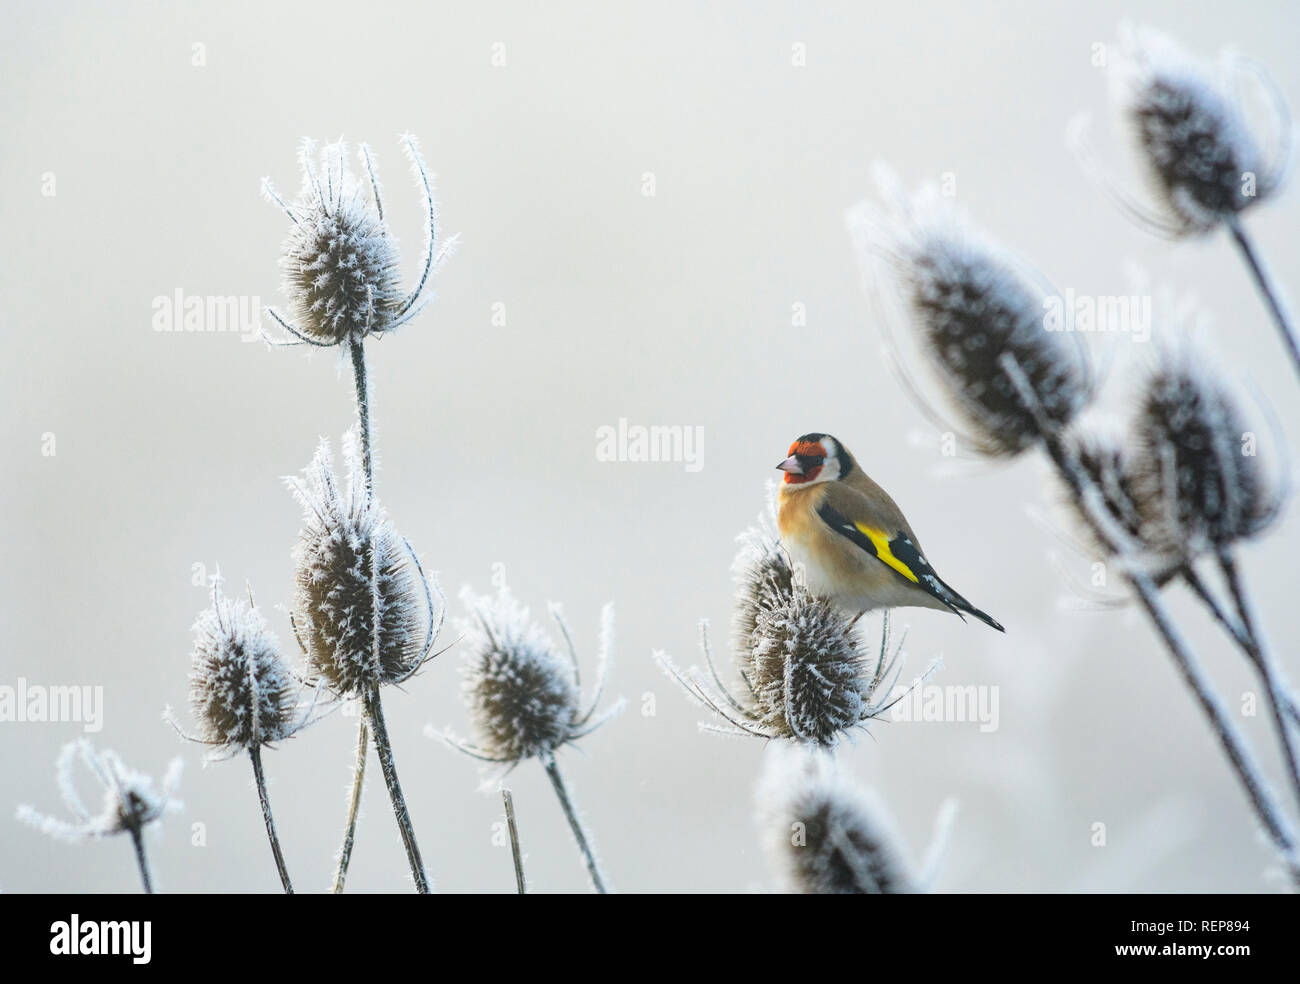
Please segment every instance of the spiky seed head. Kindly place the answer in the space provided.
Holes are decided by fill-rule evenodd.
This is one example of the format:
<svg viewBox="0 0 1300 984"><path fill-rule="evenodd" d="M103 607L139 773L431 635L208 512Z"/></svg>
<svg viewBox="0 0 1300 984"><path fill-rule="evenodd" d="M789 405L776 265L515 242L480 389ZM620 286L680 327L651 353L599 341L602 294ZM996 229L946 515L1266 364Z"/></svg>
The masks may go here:
<svg viewBox="0 0 1300 984"><path fill-rule="evenodd" d="M916 892L918 888L897 835L876 798L839 773L827 752L775 742L770 748L758 789L758 819L762 841L783 890L806 894L887 894Z"/></svg>
<svg viewBox="0 0 1300 984"><path fill-rule="evenodd" d="M1139 447L1139 500L1145 507L1145 520L1171 549L1190 556L1204 549L1219 549L1262 532L1281 512L1283 494L1263 468L1257 452L1257 429L1248 426L1239 400L1224 381L1212 372L1214 362L1188 345L1164 352L1143 385L1134 426Z"/></svg>
<svg viewBox="0 0 1300 984"><path fill-rule="evenodd" d="M762 720L770 733L831 747L863 722L869 687L866 671L868 656L862 650L850 618L824 598L813 596L799 583L788 592L772 595L759 606L754 633L754 643L748 654L747 673Z"/></svg>
<svg viewBox="0 0 1300 984"><path fill-rule="evenodd" d="M195 637L190 678L190 702L201 740L217 746L250 748L288 738L297 729L297 687L280 653L279 642L269 630L260 612L244 601L224 598L218 580L213 586L213 605L198 616L193 628Z"/></svg>
<svg viewBox="0 0 1300 984"><path fill-rule="evenodd" d="M880 171L882 190L895 206L892 216L867 203L850 210L848 221L865 267L872 273L874 289L893 302L936 371L947 396L973 428L980 451L995 455L1015 455L1037 444L1046 429L1063 430L1092 397L1092 380L1086 352L1076 339L1049 328L1050 293L1022 261L974 229L966 216L931 187L905 197L888 171ZM1020 375L1042 412L1037 416L1025 402Z"/></svg>
<svg viewBox="0 0 1300 984"><path fill-rule="evenodd" d="M351 172L345 143L324 146L317 163L313 165L314 146L307 141L299 153L304 185L291 209L297 218L283 244L280 261L284 289L299 330L317 342L332 344L381 330L396 314L403 301L400 281L398 248L367 192Z"/></svg>
<svg viewBox="0 0 1300 984"><path fill-rule="evenodd" d="M1183 558L1176 552L1171 552L1160 531L1151 526L1152 505L1143 498L1148 490L1137 471L1132 450L1112 430L1095 426L1086 428L1075 425L1066 437L1066 447L1079 463L1085 475L1099 490L1104 505L1111 518L1129 538L1145 571L1159 587L1168 583L1181 569ZM1085 522L1081 528L1092 545L1101 555L1110 556L1113 548L1099 537L1090 524Z"/></svg>
<svg viewBox="0 0 1300 984"><path fill-rule="evenodd" d="M366 485L354 432L349 432L344 442L348 484L346 492L340 490L328 442L323 441L301 480L291 479L287 482L304 511L304 523L295 552L296 621L310 664L331 690L341 695L361 696L372 687L403 681L421 664L426 641L421 612L423 596L409 550Z"/></svg>
<svg viewBox="0 0 1300 984"><path fill-rule="evenodd" d="M526 758L548 754L570 739L579 713L579 693L571 660L565 657L549 635L531 617L504 586L496 595L477 596L467 588L460 595L471 615L458 621L466 654L463 670L465 699L471 714L479 749L487 758L512 763Z"/></svg>
<svg viewBox="0 0 1300 984"><path fill-rule="evenodd" d="M1278 190L1285 172L1265 159L1228 84L1231 64L1227 58L1218 72L1194 59L1169 38L1153 31L1129 27L1120 32L1124 59L1117 74L1120 100L1153 186L1168 217L1171 231L1183 234L1203 233ZM1289 127L1289 120L1279 116L1281 124Z"/></svg>

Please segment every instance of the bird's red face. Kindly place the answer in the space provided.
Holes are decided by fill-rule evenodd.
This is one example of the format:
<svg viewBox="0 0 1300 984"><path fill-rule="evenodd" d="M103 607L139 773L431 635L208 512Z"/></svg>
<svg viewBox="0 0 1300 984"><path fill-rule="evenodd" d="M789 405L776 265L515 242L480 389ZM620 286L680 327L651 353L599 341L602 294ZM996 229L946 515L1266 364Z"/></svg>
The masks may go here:
<svg viewBox="0 0 1300 984"><path fill-rule="evenodd" d="M787 458L775 467L785 472L783 481L787 484L801 484L815 482L822 473L829 452L821 440L806 436L797 440L790 446Z"/></svg>

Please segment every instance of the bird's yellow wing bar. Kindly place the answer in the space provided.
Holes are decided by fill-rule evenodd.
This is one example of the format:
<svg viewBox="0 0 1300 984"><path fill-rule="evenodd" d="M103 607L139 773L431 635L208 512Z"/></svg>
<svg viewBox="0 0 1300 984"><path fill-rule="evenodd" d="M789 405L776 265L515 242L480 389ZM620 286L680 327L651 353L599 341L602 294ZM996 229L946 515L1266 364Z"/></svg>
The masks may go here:
<svg viewBox="0 0 1300 984"><path fill-rule="evenodd" d="M869 540L874 548L877 558L897 571L913 583L919 583L919 578L908 566L893 553L890 544L890 538L886 532L866 525L855 521L854 527Z"/></svg>

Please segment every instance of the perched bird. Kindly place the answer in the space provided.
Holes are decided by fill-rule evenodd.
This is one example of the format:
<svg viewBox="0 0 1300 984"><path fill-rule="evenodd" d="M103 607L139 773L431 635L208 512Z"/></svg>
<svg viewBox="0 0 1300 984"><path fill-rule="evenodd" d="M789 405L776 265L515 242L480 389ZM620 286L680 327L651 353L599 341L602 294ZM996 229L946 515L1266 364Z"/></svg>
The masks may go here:
<svg viewBox="0 0 1300 984"><path fill-rule="evenodd" d="M810 433L798 438L777 468L785 473L779 496L778 524L781 540L794 563L803 565L809 590L827 598L845 610L860 613L877 609L911 606L971 614L998 631L1005 631L1002 625L958 594L938 576L924 555L915 534L893 499L862 470L848 450L828 434Z"/></svg>

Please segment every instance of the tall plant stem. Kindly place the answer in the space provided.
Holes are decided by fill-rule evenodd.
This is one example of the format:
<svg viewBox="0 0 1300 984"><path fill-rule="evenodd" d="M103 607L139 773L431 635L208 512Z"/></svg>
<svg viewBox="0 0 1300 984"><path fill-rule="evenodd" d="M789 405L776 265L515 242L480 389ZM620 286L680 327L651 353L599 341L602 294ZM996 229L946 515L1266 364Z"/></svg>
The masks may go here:
<svg viewBox="0 0 1300 984"><path fill-rule="evenodd" d="M360 434L363 469L365 477L367 491L373 494L374 486L370 404L367 371L364 349L364 341L361 335L354 333L350 341L350 351L354 378L356 405Z"/></svg>
<svg viewBox="0 0 1300 984"><path fill-rule="evenodd" d="M358 725L356 756L347 822L336 868L332 890L332 894L339 894L343 892L355 839L355 834L362 797L369 747L369 733L364 713Z"/></svg>
<svg viewBox="0 0 1300 984"><path fill-rule="evenodd" d="M277 869L285 894L294 894L274 822L268 796L263 768L260 745L252 744L248 749L253 768L259 800L268 837Z"/></svg>
<svg viewBox="0 0 1300 984"><path fill-rule="evenodd" d="M140 824L136 823L130 827L130 831L137 863L142 881L145 894L154 894L154 890L151 873L145 849L143 837L143 830Z"/></svg>
<svg viewBox="0 0 1300 984"><path fill-rule="evenodd" d="M1234 217L1228 220L1227 225L1268 307L1273 320L1287 348L1296 371L1300 374L1300 344L1297 340L1295 329L1284 307L1277 287L1273 282L1256 251L1253 242L1238 219Z"/></svg>
<svg viewBox="0 0 1300 984"><path fill-rule="evenodd" d="M1245 637L1250 641L1248 655L1258 672L1266 692L1294 793L1300 805L1300 772L1294 732L1287 719L1289 707L1294 707L1294 696L1289 693L1276 662L1266 648L1235 559L1229 550L1219 552L1219 562L1234 602Z"/></svg>
<svg viewBox="0 0 1300 984"><path fill-rule="evenodd" d="M510 790L503 788L502 793L512 853L517 889L517 893L522 895L527 893L522 855L512 797Z"/></svg>
<svg viewBox="0 0 1300 984"><path fill-rule="evenodd" d="M1028 379L1012 355L1006 353L1001 361L1027 410L1033 414L1045 450L1068 489L1080 515L1111 554L1123 565L1125 578L1156 629L1182 678L1194 695L1247 794L1257 818L1281 854L1292 881L1300 887L1300 842L1251 752L1165 608L1153 580L1137 565L1130 538L1107 511L1101 491L1086 473L1074 452L1063 442L1056 426L1046 418Z"/></svg>
<svg viewBox="0 0 1300 984"><path fill-rule="evenodd" d="M1192 567L1189 565L1184 569L1183 576L1189 586L1240 650L1253 663L1257 663L1258 657L1256 647L1262 645L1231 618ZM1300 728L1300 700L1283 684L1278 697L1284 711L1294 725Z"/></svg>
<svg viewBox="0 0 1300 984"><path fill-rule="evenodd" d="M421 894L427 894L430 888L415 836L410 816L398 778L393 754L384 718L378 687L372 687L365 695L365 709L370 731L373 735L376 751L386 783L417 891Z"/></svg>
<svg viewBox="0 0 1300 984"><path fill-rule="evenodd" d="M540 758L552 784L586 865L593 888L599 894L607 894L606 884L588 837L581 823L553 754L548 753Z"/></svg>
<svg viewBox="0 0 1300 984"><path fill-rule="evenodd" d="M363 469L367 494L374 495L374 484L370 406L367 367L365 357L363 336L354 332L349 342L355 390L355 398L360 436ZM369 740L369 733L365 713L358 724L357 751L346 827L333 882L332 892L339 895L343 892L352 852L364 784Z"/></svg>

